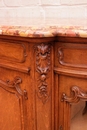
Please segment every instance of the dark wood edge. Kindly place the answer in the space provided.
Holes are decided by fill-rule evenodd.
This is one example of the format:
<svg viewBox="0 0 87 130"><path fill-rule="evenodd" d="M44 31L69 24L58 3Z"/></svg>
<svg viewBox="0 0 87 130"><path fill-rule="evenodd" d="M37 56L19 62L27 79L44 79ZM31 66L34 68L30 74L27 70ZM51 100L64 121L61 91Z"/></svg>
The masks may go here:
<svg viewBox="0 0 87 130"><path fill-rule="evenodd" d="M1 40L5 40L5 41L10 39L15 41L19 41L23 42L24 41L32 43L40 43L43 42L43 43L47 42L45 43L55 41L55 37L28 37L16 36L4 35L0 35L0 40L3 39Z"/></svg>
<svg viewBox="0 0 87 130"><path fill-rule="evenodd" d="M58 74L69 76L75 77L86 78L87 78L87 71L85 70L86 71L80 70L76 70L72 69L74 70L62 68L54 67L54 72Z"/></svg>
<svg viewBox="0 0 87 130"><path fill-rule="evenodd" d="M70 43L69 42L74 44L77 43L87 43L87 38L82 37L84 38L80 37L68 37L64 36L66 37L62 36L58 36L57 38L56 36L56 41L59 42L63 42L68 43L66 42Z"/></svg>
<svg viewBox="0 0 87 130"><path fill-rule="evenodd" d="M87 43L87 38L81 37L73 37L69 36L71 37L67 36L61 36L47 37L26 37L18 36L4 35L0 35L0 39L1 39L5 40L3 39L7 40L11 39L12 40L18 41L18 40L23 42L24 41L32 43L36 43L47 42L63 42L68 43L66 42L75 43Z"/></svg>

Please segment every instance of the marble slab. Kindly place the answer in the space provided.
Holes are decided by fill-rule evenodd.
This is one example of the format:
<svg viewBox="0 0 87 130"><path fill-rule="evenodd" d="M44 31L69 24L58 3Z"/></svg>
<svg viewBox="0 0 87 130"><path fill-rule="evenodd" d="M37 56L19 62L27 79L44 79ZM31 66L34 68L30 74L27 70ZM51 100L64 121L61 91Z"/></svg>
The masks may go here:
<svg viewBox="0 0 87 130"><path fill-rule="evenodd" d="M51 37L60 36L77 37L82 37L87 38L87 22L86 18L85 20L79 20L81 19L77 20L78 19L72 20L71 21L64 19L66 20L62 19L58 20L58 19L43 20L43 22L41 19L37 20L32 20L26 19L20 18L22 19L18 18L20 19L15 20L17 19L8 19L4 21L3 19L0 19L0 35L8 35L13 36L30 37Z"/></svg>

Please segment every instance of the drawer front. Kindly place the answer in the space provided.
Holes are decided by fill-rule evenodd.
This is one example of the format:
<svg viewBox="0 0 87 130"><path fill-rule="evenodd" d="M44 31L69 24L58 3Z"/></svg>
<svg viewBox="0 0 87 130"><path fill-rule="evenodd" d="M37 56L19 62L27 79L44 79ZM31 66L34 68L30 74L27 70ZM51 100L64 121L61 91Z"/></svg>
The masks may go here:
<svg viewBox="0 0 87 130"><path fill-rule="evenodd" d="M30 59L29 61L30 57L30 51L29 51L31 47L30 44L29 44L26 42L18 41L10 39L11 40L4 40L0 39L0 67L4 67L5 68L19 71L23 72L28 73L30 68Z"/></svg>
<svg viewBox="0 0 87 130"><path fill-rule="evenodd" d="M79 44L65 43L59 43L57 46L55 56L56 54L55 58L56 56L55 62L56 66L67 67L73 67L76 68L74 67L78 68L76 67L82 68L86 68L87 70L87 45L85 44Z"/></svg>
<svg viewBox="0 0 87 130"><path fill-rule="evenodd" d="M0 42L0 59L1 59L13 62L21 63L25 61L26 59L26 52L25 47L22 43L8 42Z"/></svg>

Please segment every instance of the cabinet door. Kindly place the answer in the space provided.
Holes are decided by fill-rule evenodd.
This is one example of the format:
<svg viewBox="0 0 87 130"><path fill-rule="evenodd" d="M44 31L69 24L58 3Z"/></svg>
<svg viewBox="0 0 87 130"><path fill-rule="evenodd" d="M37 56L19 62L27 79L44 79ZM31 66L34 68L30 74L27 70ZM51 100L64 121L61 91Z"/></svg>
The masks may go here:
<svg viewBox="0 0 87 130"><path fill-rule="evenodd" d="M87 122L86 124L87 120L87 80L82 78L71 77L62 75L59 75L59 130L83 130L87 129Z"/></svg>
<svg viewBox="0 0 87 130"><path fill-rule="evenodd" d="M1 78L0 76L0 129L3 130L25 130L25 100L28 98L24 95L26 95L26 90L22 90L21 87L22 85L22 81L21 77L16 77L12 76L12 78L11 78L7 76L7 78L6 78L2 76Z"/></svg>
<svg viewBox="0 0 87 130"><path fill-rule="evenodd" d="M87 99L87 81L86 79L71 77L66 76L62 76L60 75L59 92L59 118L60 116L59 121L59 127L63 127L64 130L80 130L87 129L87 122L86 124L87 118L87 101L86 103Z"/></svg>

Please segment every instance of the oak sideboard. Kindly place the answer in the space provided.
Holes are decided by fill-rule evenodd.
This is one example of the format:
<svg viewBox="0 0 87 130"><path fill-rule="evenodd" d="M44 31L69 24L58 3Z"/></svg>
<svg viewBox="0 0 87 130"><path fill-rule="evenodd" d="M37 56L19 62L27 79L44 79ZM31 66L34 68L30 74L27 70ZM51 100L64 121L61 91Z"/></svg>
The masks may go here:
<svg viewBox="0 0 87 130"><path fill-rule="evenodd" d="M86 124L87 118L87 33L86 28L77 26L78 27L72 26L66 27L50 26L37 28L16 26L1 26L0 29L0 130L87 130L87 122Z"/></svg>

